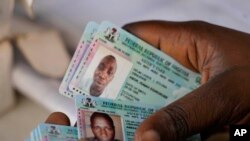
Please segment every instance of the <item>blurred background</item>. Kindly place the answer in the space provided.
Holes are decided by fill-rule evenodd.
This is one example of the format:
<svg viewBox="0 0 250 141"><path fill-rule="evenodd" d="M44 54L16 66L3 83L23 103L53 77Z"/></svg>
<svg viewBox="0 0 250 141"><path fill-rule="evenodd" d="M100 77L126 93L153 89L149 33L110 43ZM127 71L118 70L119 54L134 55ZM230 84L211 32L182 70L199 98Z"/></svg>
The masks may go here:
<svg viewBox="0 0 250 141"><path fill-rule="evenodd" d="M107 0L103 1L95 0L0 0L0 140L5 141L24 140L29 134L32 129L36 127L38 123L43 122L50 113L56 111L60 111L69 115L72 124L76 121L74 105L73 101L59 94L58 89L62 78L86 25L90 21L94 21L99 23L104 20L108 20L117 25L121 26L127 23L143 20L161 20L176 21L201 20L250 33L250 0L244 0L239 1L231 0L135 0Z"/></svg>

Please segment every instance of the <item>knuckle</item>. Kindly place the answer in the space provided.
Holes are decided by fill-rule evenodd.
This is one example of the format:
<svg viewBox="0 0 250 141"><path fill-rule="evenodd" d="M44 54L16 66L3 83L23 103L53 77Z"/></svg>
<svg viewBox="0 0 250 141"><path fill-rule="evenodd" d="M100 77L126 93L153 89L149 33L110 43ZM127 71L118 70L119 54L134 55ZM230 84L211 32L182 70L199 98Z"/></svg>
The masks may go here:
<svg viewBox="0 0 250 141"><path fill-rule="evenodd" d="M172 128L175 135L175 138L178 140L184 138L189 132L189 125L187 121L188 115L188 114L181 106L177 105L171 105L164 109L164 112L168 115L170 119L172 124Z"/></svg>

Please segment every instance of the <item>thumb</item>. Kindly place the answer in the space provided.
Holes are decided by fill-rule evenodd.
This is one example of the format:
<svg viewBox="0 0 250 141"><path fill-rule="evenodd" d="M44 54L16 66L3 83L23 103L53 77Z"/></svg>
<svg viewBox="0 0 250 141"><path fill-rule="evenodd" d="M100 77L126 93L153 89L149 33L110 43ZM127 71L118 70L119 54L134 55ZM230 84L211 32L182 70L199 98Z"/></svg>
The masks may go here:
<svg viewBox="0 0 250 141"><path fill-rule="evenodd" d="M234 69L223 73L214 78L210 80L199 88L177 101L162 109L155 113L147 119L140 125L135 134L135 141L147 141L152 140L173 141L180 140L197 133L210 129L214 129L227 124L233 124L239 121L249 113L250 109L250 94L247 88L250 82L249 79L250 78L249 69Z"/></svg>
<svg viewBox="0 0 250 141"><path fill-rule="evenodd" d="M67 115L61 112L55 112L51 114L50 114L46 120L45 119L45 123L54 124L61 125L70 126L70 120Z"/></svg>

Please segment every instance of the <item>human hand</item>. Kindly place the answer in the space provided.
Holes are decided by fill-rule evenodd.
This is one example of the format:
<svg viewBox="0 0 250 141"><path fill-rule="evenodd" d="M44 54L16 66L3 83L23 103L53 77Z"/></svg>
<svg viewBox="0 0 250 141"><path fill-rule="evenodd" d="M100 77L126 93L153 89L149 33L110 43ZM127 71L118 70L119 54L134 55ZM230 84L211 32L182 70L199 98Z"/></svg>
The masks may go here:
<svg viewBox="0 0 250 141"><path fill-rule="evenodd" d="M193 134L201 132L205 133L229 124L246 123L250 121L250 92L247 88L250 83L250 61L248 60L250 56L250 35L245 33L199 21L182 22L146 21L142 22L132 23L124 26L124 29L128 31L162 51L175 59L188 68L201 74L202 80L202 86L175 102L163 108L144 121L137 130L135 134L135 141L168 141L181 140Z"/></svg>
<svg viewBox="0 0 250 141"><path fill-rule="evenodd" d="M184 138L192 134L200 132L205 132L222 126L227 124L242 123L249 122L249 117L250 105L249 106L250 95L246 87L250 84L249 80L250 64L248 60L250 53L250 35L248 34L221 27L201 22L186 22L182 23L166 22L153 21L151 22L142 22L129 24L124 27L128 31L163 51L174 58L186 67L194 71L200 72L202 77L202 86L181 99L155 113L141 124L136 133L135 137L135 141L158 140L170 140L172 141ZM46 123L69 125L69 120L66 115L59 113L54 113L46 119Z"/></svg>

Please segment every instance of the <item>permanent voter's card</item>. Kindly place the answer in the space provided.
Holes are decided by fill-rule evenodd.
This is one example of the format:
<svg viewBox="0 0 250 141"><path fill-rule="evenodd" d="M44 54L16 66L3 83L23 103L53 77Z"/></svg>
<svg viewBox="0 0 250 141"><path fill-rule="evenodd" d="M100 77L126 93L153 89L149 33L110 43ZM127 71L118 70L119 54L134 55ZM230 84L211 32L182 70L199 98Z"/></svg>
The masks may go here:
<svg viewBox="0 0 250 141"><path fill-rule="evenodd" d="M97 97L77 95L75 98L75 102L77 110L77 121L78 133L79 139L89 139L94 138L93 128L110 128L107 125L102 127L98 125L90 125L99 123L95 121L93 121L99 117L103 117L108 120L112 120L114 127L115 135L115 139L122 141L133 141L135 131L144 119L145 119L161 107L153 106L148 104L146 105L136 102L120 101L102 98ZM200 135L195 135L185 140L186 141L200 141ZM92 123L91 121L92 118Z"/></svg>
<svg viewBox="0 0 250 141"><path fill-rule="evenodd" d="M105 58L115 58L112 65L115 64L116 71L112 72L114 78L109 79L109 83L102 90L102 94L98 97L103 97L111 99L126 101L133 101L162 106L167 105L200 86L200 75L186 68L170 57L140 39L129 33L109 22L102 22L99 27L94 39L88 48L88 52L84 56L88 57L83 58L69 85L70 90L77 94L85 95L94 95L98 89L94 89L97 84L101 82L99 77L96 72L100 72L100 68L105 69L103 66Z"/></svg>
<svg viewBox="0 0 250 141"><path fill-rule="evenodd" d="M30 134L30 140L33 141L37 141L37 139L35 133L35 128Z"/></svg>
<svg viewBox="0 0 250 141"><path fill-rule="evenodd" d="M121 141L132 141L135 130L144 119L145 119L154 112L156 111L157 107L150 105L143 105L139 103L135 103L122 101L114 101L114 100L95 97L88 96L76 95L75 98L75 102L77 110L77 121L78 133L79 139L91 138L94 136L92 131L91 128L91 123L90 119L93 114L95 113L104 114L106 113L113 121L115 128L115 138Z"/></svg>
<svg viewBox="0 0 250 141"><path fill-rule="evenodd" d="M38 141L78 141L77 136L77 128L75 127L66 126L60 125L48 124L42 123L37 126L39 127L37 127L40 140Z"/></svg>
<svg viewBox="0 0 250 141"><path fill-rule="evenodd" d="M66 72L60 86L59 91L61 94L71 98L73 97L73 93L72 92L68 87L69 84L71 80L72 79L75 72L84 56L85 52L86 54L87 49L93 38L98 28L98 24L97 24L94 22L89 22L87 25L78 45L73 56Z"/></svg>
<svg viewBox="0 0 250 141"><path fill-rule="evenodd" d="M40 141L41 140L39 136L38 128L35 128L35 130L34 128L30 134L30 141Z"/></svg>
<svg viewBox="0 0 250 141"><path fill-rule="evenodd" d="M65 126L61 125L57 125L51 124L41 123L35 129L34 128L30 134L30 137L25 140L30 141L78 141L77 128L75 127Z"/></svg>

